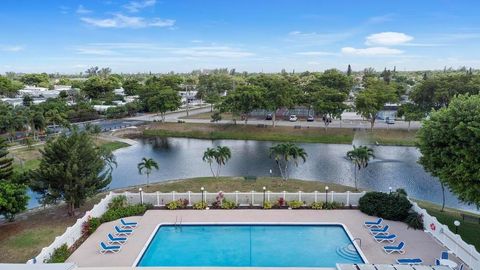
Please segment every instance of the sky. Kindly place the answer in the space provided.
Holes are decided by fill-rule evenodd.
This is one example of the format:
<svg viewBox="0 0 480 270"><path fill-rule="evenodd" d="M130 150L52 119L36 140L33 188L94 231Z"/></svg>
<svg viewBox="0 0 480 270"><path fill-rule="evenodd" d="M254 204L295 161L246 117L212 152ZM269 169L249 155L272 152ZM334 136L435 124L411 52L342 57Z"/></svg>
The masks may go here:
<svg viewBox="0 0 480 270"><path fill-rule="evenodd" d="M0 72L14 71L18 72L79 73L92 66L109 67L115 72L133 73L142 72L187 72L197 69L234 68L238 71L260 72L297 71L320 71L331 68L345 70L349 63L355 71L371 67L379 70L388 69L409 70L442 69L446 66L456 68L463 66L480 68L480 0L434 0L370 1L347 0L340 1L306 0L92 0L88 1L66 0L2 0L0 8Z"/></svg>

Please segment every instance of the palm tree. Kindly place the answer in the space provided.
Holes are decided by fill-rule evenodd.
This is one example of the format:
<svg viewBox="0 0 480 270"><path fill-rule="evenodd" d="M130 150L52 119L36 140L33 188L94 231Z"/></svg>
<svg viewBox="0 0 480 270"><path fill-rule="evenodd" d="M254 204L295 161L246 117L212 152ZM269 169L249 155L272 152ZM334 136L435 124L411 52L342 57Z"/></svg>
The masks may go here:
<svg viewBox="0 0 480 270"><path fill-rule="evenodd" d="M354 145L352 150L347 152L347 158L353 162L354 166L354 173L355 189L358 190L357 179L357 169L359 170L368 166L368 163L371 158L375 158L374 154L373 153L373 149L370 148L366 146L361 146L357 147Z"/></svg>
<svg viewBox="0 0 480 270"><path fill-rule="evenodd" d="M231 151L228 147L224 146L218 146L215 148L207 148L205 152L204 153L202 160L205 162L209 163L210 169L214 177L219 177L220 173L221 166L224 166L226 163L231 157ZM212 169L212 164L214 160L217 164L217 168L216 172Z"/></svg>
<svg viewBox="0 0 480 270"><path fill-rule="evenodd" d="M289 163L292 161L297 168L299 159L301 159L306 163L307 154L304 149L292 143L282 143L271 147L269 152L270 158L273 158L276 162L280 170L281 175L283 180L287 181L289 177L288 168Z"/></svg>
<svg viewBox="0 0 480 270"><path fill-rule="evenodd" d="M212 174L215 178L215 172L213 171L212 164L215 159L216 151L214 148L207 148L205 152L204 153L202 160L205 162L209 163L210 169L212 173Z"/></svg>
<svg viewBox="0 0 480 270"><path fill-rule="evenodd" d="M220 171L221 167L225 165L227 161L231 158L231 149L225 146L217 146L216 150L216 154L215 159L217 163L217 178L220 174Z"/></svg>
<svg viewBox="0 0 480 270"><path fill-rule="evenodd" d="M151 173L153 169L154 169L158 170L159 168L158 163L154 160L151 158L149 158L143 157L142 160L137 166L140 175L141 174L142 175L144 171L147 176L147 187L149 184L149 176Z"/></svg>

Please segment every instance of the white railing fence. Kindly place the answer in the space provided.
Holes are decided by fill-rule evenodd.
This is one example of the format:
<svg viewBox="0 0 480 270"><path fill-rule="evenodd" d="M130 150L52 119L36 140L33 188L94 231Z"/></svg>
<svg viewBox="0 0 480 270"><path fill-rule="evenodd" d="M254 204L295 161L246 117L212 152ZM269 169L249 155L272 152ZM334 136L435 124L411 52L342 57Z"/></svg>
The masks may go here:
<svg viewBox="0 0 480 270"><path fill-rule="evenodd" d="M76 223L66 229L66 231L60 236L56 237L52 244L47 247L43 248L39 254L34 258L28 261L27 264L43 263L50 258L54 251L56 249L60 247L65 244L70 247L78 240L82 237L83 224L87 221L92 217L99 217L105 213L108 209L108 205L113 198L120 195L122 195L111 192L105 197L89 211L87 211L83 217L79 219L77 219Z"/></svg>
<svg viewBox="0 0 480 270"><path fill-rule="evenodd" d="M240 206L262 206L264 199L273 203L277 202L281 197L286 202L295 200L302 201L308 206L315 202L336 202L346 206L357 206L359 200L366 192L354 193L348 191L344 193L333 192L304 192L300 191L296 192L258 192L254 191L248 192L237 192L222 192L224 198L235 203ZM132 204L141 203L151 204L157 207L162 207L170 202L182 199L188 201L188 207L203 200L209 205L216 201L220 192L210 192L204 191L203 193L185 192L181 193L173 191L174 192L164 193L158 192L154 193L136 192L135 193L127 192L122 193L126 196L128 203Z"/></svg>
<svg viewBox="0 0 480 270"><path fill-rule="evenodd" d="M462 239L459 235L452 232L450 230L447 226L441 223L434 217L428 214L426 210L418 206L417 202L411 202L413 205L412 209L418 213L422 215L425 227L425 231L429 233L448 249L453 252L456 256L469 266L470 269L480 269L480 253L476 250L474 246L466 243Z"/></svg>

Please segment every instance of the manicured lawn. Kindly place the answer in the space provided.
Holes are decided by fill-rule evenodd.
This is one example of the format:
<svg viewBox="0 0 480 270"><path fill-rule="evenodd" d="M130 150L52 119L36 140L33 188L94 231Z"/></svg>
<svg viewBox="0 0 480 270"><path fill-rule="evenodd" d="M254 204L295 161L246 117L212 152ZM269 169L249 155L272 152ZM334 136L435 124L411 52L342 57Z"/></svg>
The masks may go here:
<svg viewBox="0 0 480 270"><path fill-rule="evenodd" d="M102 141L100 144L100 146L108 150L113 151L114 151L118 149L130 146L129 144L123 142L115 141Z"/></svg>
<svg viewBox="0 0 480 270"><path fill-rule="evenodd" d="M475 246L478 252L480 249L480 224L470 221L463 221L461 215L459 215L463 212L455 209L444 208L446 209L441 213L441 206L426 202L421 201L417 203L423 208L426 209L429 214L436 217L438 221L448 226L451 231L455 232L454 220L458 220L462 223L460 224L458 232L464 241ZM476 216L476 215L469 213L467 214Z"/></svg>
<svg viewBox="0 0 480 270"><path fill-rule="evenodd" d="M229 124L217 124L173 123L153 124L143 131L144 136L151 137L181 137L203 139L224 139L247 140L274 141L304 142L309 143L328 143L351 144L354 137L356 135L354 129L334 128L330 128L326 130L320 127L295 129L292 127L282 126L278 126L274 128L270 126L264 127L259 127L251 125L246 126L239 122L237 125ZM383 145L406 145L411 146L415 144L415 135L416 131L396 130L383 130L377 129L372 132L368 131L363 132L362 135L367 142L371 144L377 143Z"/></svg>

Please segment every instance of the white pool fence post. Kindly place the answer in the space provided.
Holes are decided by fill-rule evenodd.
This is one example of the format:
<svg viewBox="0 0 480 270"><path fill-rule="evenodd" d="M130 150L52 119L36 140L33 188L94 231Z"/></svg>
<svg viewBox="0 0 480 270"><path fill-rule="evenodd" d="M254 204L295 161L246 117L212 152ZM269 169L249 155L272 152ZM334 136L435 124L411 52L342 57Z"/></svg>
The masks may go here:
<svg viewBox="0 0 480 270"><path fill-rule="evenodd" d="M270 201L270 195L271 191L268 191L267 194L267 201Z"/></svg>
<svg viewBox="0 0 480 270"><path fill-rule="evenodd" d="M143 192L144 191L140 190L140 198L141 204L144 204L144 199Z"/></svg>
<svg viewBox="0 0 480 270"><path fill-rule="evenodd" d="M349 206L350 204L350 191L345 192L347 193L346 198L346 205Z"/></svg>
<svg viewBox="0 0 480 270"><path fill-rule="evenodd" d="M301 192L302 191L298 191L298 200L301 201L302 201Z"/></svg>
<svg viewBox="0 0 480 270"><path fill-rule="evenodd" d="M314 191L314 202L317 203L317 201L318 191Z"/></svg>
<svg viewBox="0 0 480 270"><path fill-rule="evenodd" d="M286 191L283 191L283 200L286 201Z"/></svg>
<svg viewBox="0 0 480 270"><path fill-rule="evenodd" d="M128 204L128 200L127 191L126 192L125 190L124 195L127 201L127 205Z"/></svg>
<svg viewBox="0 0 480 270"><path fill-rule="evenodd" d="M251 191L251 205L254 205L254 199L255 191Z"/></svg>
<svg viewBox="0 0 480 270"><path fill-rule="evenodd" d="M160 194L158 190L156 193L157 206L160 206Z"/></svg>
<svg viewBox="0 0 480 270"><path fill-rule="evenodd" d="M332 191L331 192L331 203L335 202L334 201L334 193L336 192Z"/></svg>
<svg viewBox="0 0 480 270"><path fill-rule="evenodd" d="M172 201L175 201L175 191L172 191Z"/></svg>
<svg viewBox="0 0 480 270"><path fill-rule="evenodd" d="M186 192L188 193L188 206L191 206L192 205L191 200L191 191Z"/></svg>
<svg viewBox="0 0 480 270"><path fill-rule="evenodd" d="M235 191L235 200L237 206L239 204L238 195L239 191Z"/></svg>

